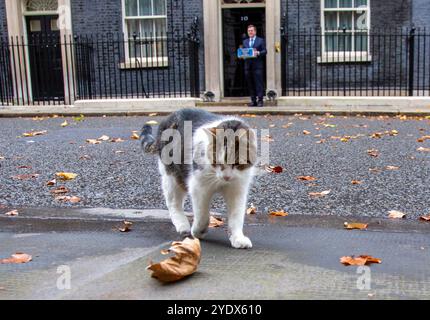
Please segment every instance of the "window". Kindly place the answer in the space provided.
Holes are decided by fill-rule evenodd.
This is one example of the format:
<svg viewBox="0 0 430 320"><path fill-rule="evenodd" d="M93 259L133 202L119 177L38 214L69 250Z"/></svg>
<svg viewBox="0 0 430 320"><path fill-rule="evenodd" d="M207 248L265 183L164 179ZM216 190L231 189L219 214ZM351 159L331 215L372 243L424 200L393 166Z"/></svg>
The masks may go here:
<svg viewBox="0 0 430 320"><path fill-rule="evenodd" d="M25 7L26 11L34 12L51 11L57 11L58 7L58 0L27 0L25 4Z"/></svg>
<svg viewBox="0 0 430 320"><path fill-rule="evenodd" d="M128 57L125 58L130 61L146 63L146 67L155 66L163 66L159 64L167 59L167 21L166 0L124 0L124 33L128 40L127 47Z"/></svg>
<svg viewBox="0 0 430 320"><path fill-rule="evenodd" d="M370 0L322 0L322 16L321 21L323 36L322 47L323 54L328 60L324 62L365 61L369 61L369 31L370 25L369 4ZM332 61L328 61L331 57Z"/></svg>

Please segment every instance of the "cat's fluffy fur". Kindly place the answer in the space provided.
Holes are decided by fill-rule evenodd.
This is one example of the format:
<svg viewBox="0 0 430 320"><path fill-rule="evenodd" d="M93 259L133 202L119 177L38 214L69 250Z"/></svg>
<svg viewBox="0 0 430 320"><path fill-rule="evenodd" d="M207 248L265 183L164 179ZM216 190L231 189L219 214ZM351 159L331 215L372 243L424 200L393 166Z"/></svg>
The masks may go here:
<svg viewBox="0 0 430 320"><path fill-rule="evenodd" d="M255 132L239 118L216 115L199 109L183 109L168 116L160 125L156 137L152 136L152 129L148 124L143 127L141 137L142 146L145 152L159 154L159 169L162 179L162 187L169 212L173 223L179 233L184 234L191 233L194 237L202 238L207 231L210 217L209 213L211 200L215 194L220 193L225 199L228 212L228 223L231 245L235 248L251 248L252 244L249 238L243 234L243 226L249 188L254 174L254 165L256 161L257 145ZM182 152L180 163L163 164L162 151L172 140L162 141L161 135L165 130L172 129L177 130L183 139L187 120L192 122L192 143L188 142L192 147L192 160L186 164L184 152ZM183 205L188 193L191 198L194 215L194 219L192 227L185 215ZM229 130L237 134L237 138L230 140L217 137L218 129ZM184 151L185 142L181 139L181 150ZM234 154L227 152L234 145ZM207 161L197 161L198 156ZM244 158L242 150L246 150ZM228 155L232 157L227 162ZM240 149L242 145L246 149Z"/></svg>

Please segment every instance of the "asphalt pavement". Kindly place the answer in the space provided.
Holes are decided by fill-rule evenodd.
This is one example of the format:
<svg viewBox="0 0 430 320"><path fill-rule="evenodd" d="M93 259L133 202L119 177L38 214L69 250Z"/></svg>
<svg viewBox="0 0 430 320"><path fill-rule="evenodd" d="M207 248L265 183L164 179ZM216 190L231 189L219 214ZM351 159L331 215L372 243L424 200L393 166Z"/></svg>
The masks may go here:
<svg viewBox="0 0 430 320"><path fill-rule="evenodd" d="M269 217L261 215L247 215L245 232L253 241L254 247L249 250L232 249L229 244L226 226L210 229L207 239L203 240L201 262L196 272L189 277L173 284L163 284L151 277L146 268L150 261L159 261L166 258L160 254L160 250L168 248L172 241L181 240L168 219L166 211L116 210L96 208L90 210L82 209L32 209L26 208L19 217L6 217L0 214L0 259L17 251L33 255L33 260L25 264L0 264L0 299L236 299L361 299L365 300L388 299L428 299L430 295L430 242L429 225L423 222L390 220L377 218L360 218L369 225L367 230L344 230L342 217L313 217L300 215L284 217ZM368 254L382 260L382 264L374 264L365 269L340 264L339 258L345 255L357 255ZM126 233L118 232L123 218L133 222L131 231Z"/></svg>
<svg viewBox="0 0 430 320"><path fill-rule="evenodd" d="M262 174L256 177L249 198L249 204L253 203L258 209L257 214L266 215L268 211L283 209L294 215L386 217L389 210L398 210L407 214L407 219L417 220L419 216L429 214L430 140L418 142L419 138L430 134L430 120L424 117L404 118L399 117L329 116L262 116L248 117L244 117L255 129L269 129L271 138L270 147L270 164L285 168L282 174ZM156 158L142 154L138 141L130 138L133 130L139 130L147 120L161 121L162 117L87 117L78 122L71 118L46 118L35 120L31 118L0 118L0 205L18 209L25 207L42 208L100 207L119 209L164 209ZM50 191L62 185L71 190L67 195L81 197L80 203L70 203L56 200ZM54 178L55 173L61 171L79 174L75 180L64 182L57 181L57 186L49 187L45 183ZM114 138L122 138L124 142L103 142L95 145L87 143L86 139L96 139L104 135ZM216 198L211 209L224 214L225 208L222 199ZM23 137L23 133L34 131L48 130L46 134L33 137ZM331 190L329 194L322 197L311 197L309 193ZM39 174L34 178L21 180L16 177L23 174ZM316 181L300 181L298 176L314 176ZM61 127L66 119L68 126ZM188 201L186 209L191 209Z"/></svg>

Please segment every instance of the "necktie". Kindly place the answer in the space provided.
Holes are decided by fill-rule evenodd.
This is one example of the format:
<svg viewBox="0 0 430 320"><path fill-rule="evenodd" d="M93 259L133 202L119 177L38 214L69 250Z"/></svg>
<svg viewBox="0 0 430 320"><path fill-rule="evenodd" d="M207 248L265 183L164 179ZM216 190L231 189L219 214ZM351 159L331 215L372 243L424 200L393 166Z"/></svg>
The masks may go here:
<svg viewBox="0 0 430 320"><path fill-rule="evenodd" d="M252 38L250 42L250 47L252 48L254 45L254 38Z"/></svg>

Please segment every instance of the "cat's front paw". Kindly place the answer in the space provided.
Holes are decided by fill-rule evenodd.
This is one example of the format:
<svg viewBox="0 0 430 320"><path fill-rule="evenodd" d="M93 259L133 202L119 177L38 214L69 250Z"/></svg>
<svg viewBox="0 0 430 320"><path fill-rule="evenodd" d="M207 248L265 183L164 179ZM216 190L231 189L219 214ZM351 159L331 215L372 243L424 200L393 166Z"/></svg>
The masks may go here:
<svg viewBox="0 0 430 320"><path fill-rule="evenodd" d="M182 235L189 235L191 232L191 228L189 223L187 220L187 223L177 223L175 224L175 228L178 233Z"/></svg>
<svg viewBox="0 0 430 320"><path fill-rule="evenodd" d="M251 240L247 237L243 235L239 236L232 236L231 235L230 240L232 247L239 249L247 249L252 248L252 244Z"/></svg>
<svg viewBox="0 0 430 320"><path fill-rule="evenodd" d="M208 231L208 228L202 229L197 228L193 227L191 231L191 233L194 238L203 239L206 235Z"/></svg>

